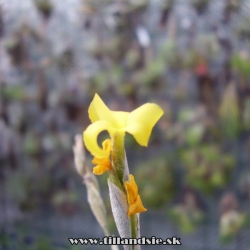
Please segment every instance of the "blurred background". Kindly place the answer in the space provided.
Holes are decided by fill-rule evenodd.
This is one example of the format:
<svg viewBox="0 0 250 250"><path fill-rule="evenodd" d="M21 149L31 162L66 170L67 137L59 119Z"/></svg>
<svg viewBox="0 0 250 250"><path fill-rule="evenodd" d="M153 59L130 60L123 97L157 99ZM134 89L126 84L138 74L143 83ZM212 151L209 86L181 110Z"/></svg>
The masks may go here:
<svg viewBox="0 0 250 250"><path fill-rule="evenodd" d="M87 111L94 94L98 93L111 110L131 111L147 102L155 102L163 108L165 113L153 130L148 148L140 147L129 134L126 138L126 150L131 173L135 175L143 202L148 211L141 214L141 235L148 237L155 236L165 238L174 236L181 238L182 246L143 246L142 249L222 250L249 249L250 241L249 217L250 213L250 103L250 0L37 0L0 0L0 250L75 250L110 249L104 246L71 246L67 238L86 237L104 237L103 233L92 213L87 202L86 189L74 167L72 148L75 133L82 133L90 123ZM113 234L118 235L110 211L107 182L107 175L98 176L104 199L108 209L109 226ZM87 153L88 164L91 168L91 155Z"/></svg>

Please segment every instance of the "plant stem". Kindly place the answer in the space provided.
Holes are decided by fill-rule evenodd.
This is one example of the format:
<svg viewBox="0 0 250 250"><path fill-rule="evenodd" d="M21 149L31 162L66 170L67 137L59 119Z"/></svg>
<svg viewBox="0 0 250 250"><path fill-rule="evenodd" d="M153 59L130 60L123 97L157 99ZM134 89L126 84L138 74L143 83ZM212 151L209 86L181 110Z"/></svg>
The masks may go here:
<svg viewBox="0 0 250 250"><path fill-rule="evenodd" d="M125 155L124 144L124 134L120 133L116 133L112 139L112 164L115 169L116 174L124 190L123 180L124 170L125 165L124 164Z"/></svg>

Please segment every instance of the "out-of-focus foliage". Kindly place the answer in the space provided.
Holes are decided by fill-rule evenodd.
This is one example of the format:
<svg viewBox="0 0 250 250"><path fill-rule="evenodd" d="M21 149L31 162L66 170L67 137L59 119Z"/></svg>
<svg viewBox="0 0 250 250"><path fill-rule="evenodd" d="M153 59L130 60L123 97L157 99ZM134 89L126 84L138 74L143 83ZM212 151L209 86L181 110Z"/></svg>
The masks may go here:
<svg viewBox="0 0 250 250"><path fill-rule="evenodd" d="M184 108L179 112L178 117L179 122L183 125L182 133L183 137L183 142L190 146L194 146L198 145L201 141L203 137L205 130L205 124L200 120L196 120L200 118L196 116L199 112L198 110L194 110L189 108Z"/></svg>
<svg viewBox="0 0 250 250"><path fill-rule="evenodd" d="M224 244L228 243L233 239L231 238L235 238L239 232L241 230L245 227L250 227L250 220L249 215L235 211L229 211L221 216L220 223L220 239Z"/></svg>
<svg viewBox="0 0 250 250"><path fill-rule="evenodd" d="M250 98L247 98L245 101L244 105L243 116L243 125L244 129L248 131L249 129L250 131Z"/></svg>
<svg viewBox="0 0 250 250"><path fill-rule="evenodd" d="M77 204L79 200L78 194L74 191L66 190L62 190L64 191L60 191L53 196L52 198L52 202L56 209L60 212L66 215L70 215L74 213L75 212L77 208Z"/></svg>
<svg viewBox="0 0 250 250"><path fill-rule="evenodd" d="M232 57L232 65L235 70L242 76L247 78L248 77L250 76L250 58L249 60L248 55L243 52L241 54L237 54Z"/></svg>
<svg viewBox="0 0 250 250"><path fill-rule="evenodd" d="M250 218L248 214L239 210L239 205L238 200L236 196L233 192L226 192L222 197L220 204L220 241L225 244L228 243L237 237L241 231L246 229L250 227Z"/></svg>
<svg viewBox="0 0 250 250"><path fill-rule="evenodd" d="M21 250L45 250L50 249L52 248L52 244L50 239L49 238L45 236L40 236L35 242L34 240L31 236L27 236L26 234L27 229L19 228L18 230L18 234L14 233L16 234L10 238L7 234L1 234L0 242L2 247L13 249L17 248ZM57 248L53 246L53 249L58 250L62 248Z"/></svg>
<svg viewBox="0 0 250 250"><path fill-rule="evenodd" d="M250 35L250 32L248 28L250 23L250 21L249 17L242 17L238 25L238 27L237 32L240 37L244 39L249 39Z"/></svg>
<svg viewBox="0 0 250 250"><path fill-rule="evenodd" d="M229 154L223 153L218 146L214 145L203 145L201 146L184 150L181 154L181 160L186 172L186 180L189 185L195 189L203 192L206 194L212 194L216 189L224 187L228 182L230 176L231 168L235 165L235 161L234 157Z"/></svg>
<svg viewBox="0 0 250 250"><path fill-rule="evenodd" d="M201 210L192 208L193 207L188 208L182 205L177 205L173 207L170 212L169 215L172 220L182 232L186 233L190 233L194 232L198 225L200 225L204 219L204 214Z"/></svg>
<svg viewBox="0 0 250 250"><path fill-rule="evenodd" d="M205 217L205 213L203 207L202 207L198 196L196 192L190 188L188 187L187 187L182 190L181 198L180 201L169 210L169 214L172 221L176 224L180 231L184 232L185 233L190 233L194 232L197 227L204 221Z"/></svg>
<svg viewBox="0 0 250 250"><path fill-rule="evenodd" d="M196 8L197 12L201 14L202 13L206 10L207 5L209 2L209 0L190 0L191 4Z"/></svg>
<svg viewBox="0 0 250 250"><path fill-rule="evenodd" d="M3 98L5 98L10 101L15 101L13 100L22 101L26 100L24 99L26 95L25 91L23 87L19 85L15 86L1 86L0 89L0 94L1 94Z"/></svg>
<svg viewBox="0 0 250 250"><path fill-rule="evenodd" d="M146 207L151 208L158 208L162 206L171 200L174 196L176 192L176 185L174 182L174 172L170 157L159 156L159 157L143 162L137 166L136 172L135 174L139 188L141 197L144 202Z"/></svg>
<svg viewBox="0 0 250 250"><path fill-rule="evenodd" d="M42 14L45 18L49 18L51 15L53 10L53 6L50 0L34 0L34 2L37 8Z"/></svg>
<svg viewBox="0 0 250 250"><path fill-rule="evenodd" d="M58 212L62 217L82 213L82 207L87 206L86 197L81 180L74 175L71 147L74 135L83 131L89 124L87 108L95 92L102 96L112 110L131 111L146 102L156 102L163 108L165 113L152 133L148 149L138 148L132 136L127 136L125 146L131 171L135 175L143 202L148 209L167 209L172 222L183 232L194 232L207 218L213 218L223 238L232 240L244 230L249 212L244 210L250 199L249 163L250 143L250 91L249 82L250 72L249 43L250 37L248 0L223 0L219 1L201 0L178 1L172 0L132 0L128 1L98 0L67 1L51 0L17 1L13 6L12 1L4 0L0 8L0 168L0 183L4 188L4 192L0 193L0 202L6 197L14 202L5 210L12 211L12 206L18 211L7 221L15 221L16 213L27 214L41 209ZM237 208L220 214L220 220L215 216L225 189L233 189L241 200ZM2 242L12 250L18 245L24 249L56 249L56 247L36 240L28 244L23 244L24 237L18 237L14 247L12 238L0 234ZM211 203L215 210L204 210L198 204L196 195L187 195L182 188L184 184L196 191L204 203ZM105 192L106 178L100 177L101 189L108 208L109 198ZM115 226L112 220L112 232L116 234ZM92 166L87 154L88 166ZM107 214L111 222L110 208ZM103 136L99 136L98 141L102 142ZM184 198L177 202L178 195Z"/></svg>
<svg viewBox="0 0 250 250"><path fill-rule="evenodd" d="M233 85L232 83L228 85L226 90L224 91L219 109L219 114L221 122L222 129L220 130L228 137L232 137L230 138L236 137L238 133L240 128L239 117L240 119L240 113L238 104L238 100L236 92L236 88L234 84Z"/></svg>

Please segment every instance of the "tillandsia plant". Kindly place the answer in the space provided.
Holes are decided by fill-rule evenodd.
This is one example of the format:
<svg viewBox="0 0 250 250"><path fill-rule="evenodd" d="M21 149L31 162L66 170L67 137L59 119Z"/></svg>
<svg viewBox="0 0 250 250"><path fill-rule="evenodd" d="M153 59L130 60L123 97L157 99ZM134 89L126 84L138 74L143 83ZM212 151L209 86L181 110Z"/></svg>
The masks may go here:
<svg viewBox="0 0 250 250"><path fill-rule="evenodd" d="M164 113L162 109L156 104L150 103L145 104L131 112L115 111L111 111L100 98L98 94L95 94L94 98L89 107L88 113L92 123L83 133L83 140L86 147L94 157L92 163L96 165L93 169L93 173L99 175L107 171L109 172L108 183L112 211L117 228L121 238L140 238L140 232L139 213L144 212L147 210L143 205L140 196L138 192L138 188L133 175L129 174L129 170L126 157L126 153L124 147L124 142L125 132L132 134L137 142L143 146L147 146L152 129L156 123ZM97 140L99 133L106 130L111 137L102 142L102 148L99 147ZM141 247L137 245L124 245L125 250L137 250Z"/></svg>

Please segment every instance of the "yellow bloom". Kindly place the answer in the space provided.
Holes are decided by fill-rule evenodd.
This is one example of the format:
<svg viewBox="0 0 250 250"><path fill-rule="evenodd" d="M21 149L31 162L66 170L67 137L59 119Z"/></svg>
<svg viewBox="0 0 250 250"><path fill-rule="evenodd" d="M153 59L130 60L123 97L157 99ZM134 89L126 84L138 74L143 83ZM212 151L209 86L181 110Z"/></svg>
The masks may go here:
<svg viewBox="0 0 250 250"><path fill-rule="evenodd" d="M134 177L131 173L129 176L130 180L125 182L125 186L127 194L128 204L129 204L128 217L133 214L139 213L147 211L147 210L143 205L140 197L138 194L138 188L136 183L135 182Z"/></svg>
<svg viewBox="0 0 250 250"><path fill-rule="evenodd" d="M83 139L86 147L95 157L102 158L108 157L109 153L98 146L97 140L98 134L102 131L107 130L111 137L112 138L115 133L118 133L125 136L125 132L132 134L138 143L143 146L147 146L148 142L152 129L156 123L163 114L163 110L157 105L152 103L148 103L143 105L131 112L111 111L104 103L101 99L98 94L95 94L94 98L90 105L88 110L90 119L92 123L83 133Z"/></svg>
<svg viewBox="0 0 250 250"><path fill-rule="evenodd" d="M92 161L93 164L97 164L97 166L93 168L93 173L97 175L101 175L102 174L106 171L111 169L112 168L110 160L111 142L111 140L107 139L102 143L103 149L104 151L108 153L108 157L102 158L98 158L94 157L94 159Z"/></svg>

